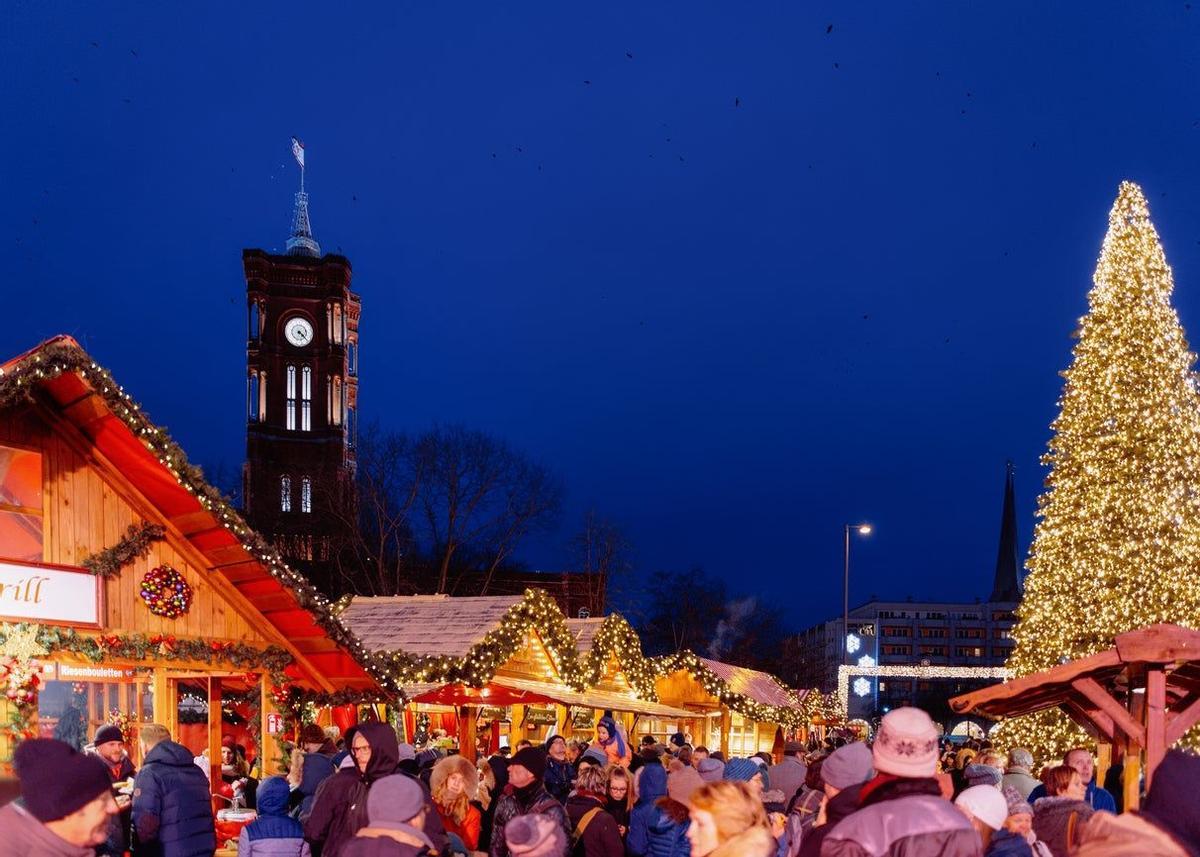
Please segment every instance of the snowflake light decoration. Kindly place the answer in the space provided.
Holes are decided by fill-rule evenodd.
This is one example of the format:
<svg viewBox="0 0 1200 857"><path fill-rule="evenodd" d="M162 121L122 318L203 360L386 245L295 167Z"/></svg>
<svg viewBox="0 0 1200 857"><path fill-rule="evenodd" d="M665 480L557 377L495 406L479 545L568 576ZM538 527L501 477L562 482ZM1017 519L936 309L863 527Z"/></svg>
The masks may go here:
<svg viewBox="0 0 1200 857"><path fill-rule="evenodd" d="M860 697L865 697L869 695L871 691L871 684L869 680L860 676L853 682L853 689L856 695Z"/></svg>
<svg viewBox="0 0 1200 857"><path fill-rule="evenodd" d="M860 667L870 668L876 666L876 662L874 658L867 653L858 659L857 664Z"/></svg>
<svg viewBox="0 0 1200 857"><path fill-rule="evenodd" d="M846 651L851 654L856 653L862 647L861 639L855 634L851 633L846 636Z"/></svg>

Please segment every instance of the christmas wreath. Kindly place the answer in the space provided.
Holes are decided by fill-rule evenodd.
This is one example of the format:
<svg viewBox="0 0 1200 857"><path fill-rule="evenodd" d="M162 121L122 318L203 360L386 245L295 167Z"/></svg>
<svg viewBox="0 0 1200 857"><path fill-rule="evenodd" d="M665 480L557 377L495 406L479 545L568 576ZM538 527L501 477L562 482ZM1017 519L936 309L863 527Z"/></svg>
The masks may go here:
<svg viewBox="0 0 1200 857"><path fill-rule="evenodd" d="M142 581L140 596L153 614L171 619L175 619L187 613L190 608L194 592L180 572L166 565L149 570Z"/></svg>

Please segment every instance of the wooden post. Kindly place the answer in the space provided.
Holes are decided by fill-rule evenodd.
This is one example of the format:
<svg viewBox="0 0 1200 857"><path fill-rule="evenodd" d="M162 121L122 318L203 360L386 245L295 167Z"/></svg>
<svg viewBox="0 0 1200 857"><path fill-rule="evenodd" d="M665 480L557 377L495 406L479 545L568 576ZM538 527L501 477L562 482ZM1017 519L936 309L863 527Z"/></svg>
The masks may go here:
<svg viewBox="0 0 1200 857"><path fill-rule="evenodd" d="M270 733L268 728L271 719L271 715L279 713L275 706L271 689L271 682L268 673L263 673L260 678L260 724L259 769L262 779L277 773L287 773L281 769L280 760L276 755L277 745L277 736Z"/></svg>
<svg viewBox="0 0 1200 857"><path fill-rule="evenodd" d="M477 739L477 717L478 709L473 706L462 706L458 715L458 731L459 753L473 764L477 759L476 743Z"/></svg>
<svg viewBox="0 0 1200 857"><path fill-rule="evenodd" d="M173 739L179 739L178 729L177 702L175 698L175 687L168 677L167 670L163 667L155 667L153 671L152 685L154 698L153 722L157 723L165 727L171 734Z"/></svg>
<svg viewBox="0 0 1200 857"><path fill-rule="evenodd" d="M1156 769L1166 753L1165 740L1166 712L1165 675L1161 669L1151 669L1146 672L1146 695L1144 715L1144 723L1146 738L1146 761L1145 788L1149 790Z"/></svg>
<svg viewBox="0 0 1200 857"><path fill-rule="evenodd" d="M208 740L210 771L210 790L214 795L221 783L222 709L222 679L218 676L208 678ZM222 798L212 797L214 811L227 806Z"/></svg>
<svg viewBox="0 0 1200 857"><path fill-rule="evenodd" d="M1106 777L1107 772L1113 763L1113 748L1111 744L1101 738L1097 744L1097 758L1095 775L1098 786L1103 787Z"/></svg>
<svg viewBox="0 0 1200 857"><path fill-rule="evenodd" d="M516 746L519 741L525 738L525 733L524 722L526 705L521 704L513 704L511 707L511 716L512 720L510 728L509 744L514 754L516 751Z"/></svg>
<svg viewBox="0 0 1200 857"><path fill-rule="evenodd" d="M1122 776L1123 804L1123 811L1136 810L1140 804L1139 785L1141 764L1140 759L1140 749L1130 737L1121 732L1120 739L1124 748L1123 756L1124 760Z"/></svg>
<svg viewBox="0 0 1200 857"><path fill-rule="evenodd" d="M728 762L729 757L729 740L731 725L731 717L729 708L722 706L720 710L721 717L720 730L720 751Z"/></svg>

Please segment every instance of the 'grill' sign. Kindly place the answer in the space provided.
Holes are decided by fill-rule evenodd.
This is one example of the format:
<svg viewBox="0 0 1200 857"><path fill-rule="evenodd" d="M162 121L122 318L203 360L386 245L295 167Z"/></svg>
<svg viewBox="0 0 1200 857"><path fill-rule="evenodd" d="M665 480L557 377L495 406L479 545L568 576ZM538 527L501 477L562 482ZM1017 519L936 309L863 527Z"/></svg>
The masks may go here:
<svg viewBox="0 0 1200 857"><path fill-rule="evenodd" d="M54 566L27 564L0 561L0 619L98 627L101 622L100 579L86 571Z"/></svg>

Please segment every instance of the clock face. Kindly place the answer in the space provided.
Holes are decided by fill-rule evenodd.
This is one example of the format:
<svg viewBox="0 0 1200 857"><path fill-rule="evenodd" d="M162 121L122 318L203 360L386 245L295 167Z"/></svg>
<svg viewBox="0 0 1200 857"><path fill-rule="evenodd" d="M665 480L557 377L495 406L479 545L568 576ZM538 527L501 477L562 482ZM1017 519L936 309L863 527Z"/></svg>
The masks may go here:
<svg viewBox="0 0 1200 857"><path fill-rule="evenodd" d="M313 331L312 326L305 318L295 317L286 322L284 331L287 341L293 345L299 347L305 346L311 343L313 339Z"/></svg>

